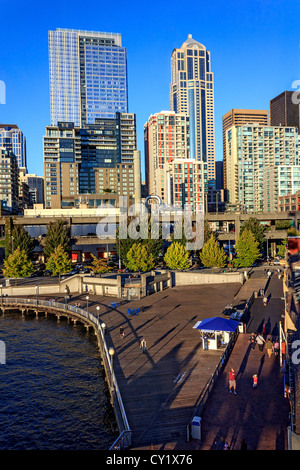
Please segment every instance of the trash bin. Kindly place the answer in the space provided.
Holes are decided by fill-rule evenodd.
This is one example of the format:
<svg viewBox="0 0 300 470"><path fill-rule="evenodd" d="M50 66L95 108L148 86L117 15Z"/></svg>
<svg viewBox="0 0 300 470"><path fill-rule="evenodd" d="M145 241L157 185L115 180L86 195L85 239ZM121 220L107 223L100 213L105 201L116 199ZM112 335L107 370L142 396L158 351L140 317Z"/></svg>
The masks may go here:
<svg viewBox="0 0 300 470"><path fill-rule="evenodd" d="M191 426L191 434L192 438L201 440L201 417L195 416L193 419Z"/></svg>

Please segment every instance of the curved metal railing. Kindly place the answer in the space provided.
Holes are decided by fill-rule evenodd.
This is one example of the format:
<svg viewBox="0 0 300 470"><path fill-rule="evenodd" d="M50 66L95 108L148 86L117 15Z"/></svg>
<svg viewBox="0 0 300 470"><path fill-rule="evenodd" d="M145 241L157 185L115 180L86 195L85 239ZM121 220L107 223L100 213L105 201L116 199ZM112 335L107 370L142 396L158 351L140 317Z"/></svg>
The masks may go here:
<svg viewBox="0 0 300 470"><path fill-rule="evenodd" d="M23 306L35 308L41 307L57 309L63 313L69 313L92 324L95 328L97 334L101 342L102 358L105 363L105 368L112 398L114 408L117 404L122 421L122 430L120 435L111 448L112 448L118 440L122 447L122 448L131 446L131 437L132 433L130 429L122 399L115 374L105 338L105 327L102 326L102 323L97 316L83 309L64 303L56 302L51 300L29 299L6 297L2 297L0 307L3 307L9 305ZM122 439L121 436L126 436L126 440Z"/></svg>

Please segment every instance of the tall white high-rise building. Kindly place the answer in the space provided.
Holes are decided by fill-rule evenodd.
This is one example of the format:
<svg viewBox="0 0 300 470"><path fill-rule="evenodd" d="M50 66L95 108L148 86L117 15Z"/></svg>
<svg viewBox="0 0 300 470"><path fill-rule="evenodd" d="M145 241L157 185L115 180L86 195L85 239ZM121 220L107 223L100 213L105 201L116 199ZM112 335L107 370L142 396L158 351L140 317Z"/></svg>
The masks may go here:
<svg viewBox="0 0 300 470"><path fill-rule="evenodd" d="M187 39L180 48L173 49L171 60L170 108L177 113L184 113L189 116L190 136L190 158L207 163L207 178L210 186L214 183L215 177L215 141L214 118L214 78L211 69L211 62L210 53L205 46L194 40L190 34Z"/></svg>

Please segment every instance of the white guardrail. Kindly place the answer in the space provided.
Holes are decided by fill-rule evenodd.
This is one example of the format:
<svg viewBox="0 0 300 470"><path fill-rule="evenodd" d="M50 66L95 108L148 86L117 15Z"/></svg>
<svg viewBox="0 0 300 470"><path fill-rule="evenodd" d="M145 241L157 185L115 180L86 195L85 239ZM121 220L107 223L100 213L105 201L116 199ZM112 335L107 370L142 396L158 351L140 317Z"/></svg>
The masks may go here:
<svg viewBox="0 0 300 470"><path fill-rule="evenodd" d="M29 299L6 297L2 297L1 302L2 307L10 305L19 306L25 306L34 308L38 307L55 308L62 312L73 314L90 323L94 326L101 342L103 358L106 364L106 374L111 374L107 378L110 385L110 390L115 396L112 396L114 406L118 405L118 406L122 420L123 429L120 435L110 448L111 449L121 449L131 445L131 431L128 422L122 399L113 368L105 338L105 327L102 327L102 322L92 313L80 308L64 303L56 302L51 300ZM115 401L116 396L117 403Z"/></svg>

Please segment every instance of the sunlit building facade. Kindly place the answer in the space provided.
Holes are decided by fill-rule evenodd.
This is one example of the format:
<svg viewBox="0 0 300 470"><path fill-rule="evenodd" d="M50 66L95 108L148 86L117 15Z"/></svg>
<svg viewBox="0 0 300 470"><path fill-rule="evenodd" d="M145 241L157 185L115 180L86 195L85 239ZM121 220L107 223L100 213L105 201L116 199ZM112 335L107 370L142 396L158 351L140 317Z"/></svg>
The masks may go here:
<svg viewBox="0 0 300 470"><path fill-rule="evenodd" d="M287 172L281 179L280 171L290 166L299 166L299 144L298 129L294 127L261 126L257 124L249 124L241 126L232 126L226 132L226 149L227 159L226 186L228 190L230 204L240 204L247 212L256 212L268 210L267 198L263 195L271 192L271 188L267 189L267 185L271 184L274 198L283 195L282 191L287 189L284 185L283 180L287 179ZM269 207L274 208L274 200ZM295 177L290 175L289 182ZM271 179L268 183L267 175ZM298 174L295 169L294 175Z"/></svg>
<svg viewBox="0 0 300 470"><path fill-rule="evenodd" d="M170 109L178 113L184 113L189 116L190 134L190 158L207 164L207 175L210 185L214 185L215 175L215 140L214 117L214 77L211 71L211 60L210 53L205 46L196 41L189 35L186 41L182 44L181 48L177 48L173 50L171 58Z"/></svg>
<svg viewBox="0 0 300 470"><path fill-rule="evenodd" d="M127 55L126 48L122 47L120 34L61 29L49 32L49 60L51 125L55 125L59 122L71 122L80 127L86 124L93 124L96 118L115 118L116 112L128 113L127 82Z"/></svg>
<svg viewBox="0 0 300 470"><path fill-rule="evenodd" d="M15 157L16 156L18 167L21 168L27 169L26 144L26 140L23 132L19 129L17 125L13 124L0 124L0 146L14 153Z"/></svg>

